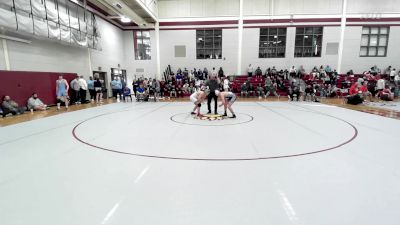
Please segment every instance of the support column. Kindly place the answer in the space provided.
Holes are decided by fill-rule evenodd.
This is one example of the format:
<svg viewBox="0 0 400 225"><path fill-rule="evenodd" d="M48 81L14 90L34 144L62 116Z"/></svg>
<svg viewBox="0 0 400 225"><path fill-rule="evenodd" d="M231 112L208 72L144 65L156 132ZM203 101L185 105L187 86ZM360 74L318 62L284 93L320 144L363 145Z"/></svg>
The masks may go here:
<svg viewBox="0 0 400 225"><path fill-rule="evenodd" d="M156 46L156 68L157 70L156 75L156 79L161 79L160 56L160 52L159 35L159 23L158 20L155 24L155 30Z"/></svg>
<svg viewBox="0 0 400 225"><path fill-rule="evenodd" d="M339 45L338 54L337 72L340 74L342 73L342 60L344 41L344 36L346 25L346 18L347 4L347 0L342 0L342 7L341 24L341 28Z"/></svg>
<svg viewBox="0 0 400 225"><path fill-rule="evenodd" d="M242 52L243 34L243 0L240 0L239 12L238 35L238 53L237 74L235 75L242 75Z"/></svg>
<svg viewBox="0 0 400 225"><path fill-rule="evenodd" d="M8 50L7 41L4 39L2 39L2 43L4 56L5 60L6 70L10 71L11 70L9 57Z"/></svg>
<svg viewBox="0 0 400 225"><path fill-rule="evenodd" d="M90 48L87 48L88 54L88 60L89 72L89 76L93 76L93 71L91 57Z"/></svg>

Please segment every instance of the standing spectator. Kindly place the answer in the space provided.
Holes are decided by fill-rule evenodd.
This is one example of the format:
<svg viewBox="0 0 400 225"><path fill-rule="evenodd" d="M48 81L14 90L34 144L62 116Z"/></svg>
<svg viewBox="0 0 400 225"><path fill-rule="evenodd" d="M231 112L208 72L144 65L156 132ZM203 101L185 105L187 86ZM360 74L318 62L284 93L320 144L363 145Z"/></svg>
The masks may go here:
<svg viewBox="0 0 400 225"><path fill-rule="evenodd" d="M25 108L23 107L19 107L19 106L15 101L11 100L10 96L4 96L3 99L2 106L3 112L3 116L4 118L7 114L11 113L14 115L22 114L25 112Z"/></svg>
<svg viewBox="0 0 400 225"><path fill-rule="evenodd" d="M253 73L253 68L251 64L250 63L247 69L247 72L249 77L252 77Z"/></svg>
<svg viewBox="0 0 400 225"><path fill-rule="evenodd" d="M207 79L208 79L208 74L209 76L208 71L208 70L205 66L203 70L204 78Z"/></svg>
<svg viewBox="0 0 400 225"><path fill-rule="evenodd" d="M152 85L154 93L154 99L156 102L159 96L159 92L160 94L161 88L160 81L156 79L154 79L152 83Z"/></svg>
<svg viewBox="0 0 400 225"><path fill-rule="evenodd" d="M393 81L394 81L394 79L396 75L396 70L394 67L390 72L390 80Z"/></svg>
<svg viewBox="0 0 400 225"><path fill-rule="evenodd" d="M332 69L328 64L325 68L325 71L326 75L330 77L331 79L332 75Z"/></svg>
<svg viewBox="0 0 400 225"><path fill-rule="evenodd" d="M31 97L28 100L27 104L28 110L33 110L44 111L48 109L47 105L44 104L38 97L37 93L33 93Z"/></svg>
<svg viewBox="0 0 400 225"><path fill-rule="evenodd" d="M224 72L222 68L221 66L218 72L218 76L220 79L224 77Z"/></svg>
<svg viewBox="0 0 400 225"><path fill-rule="evenodd" d="M117 94L119 93L119 85L118 78L115 76L113 80L112 79L111 84L112 94L113 98L117 98Z"/></svg>
<svg viewBox="0 0 400 225"><path fill-rule="evenodd" d="M371 74L375 76L376 76L376 75L381 73L381 71L375 64L372 68L371 66Z"/></svg>
<svg viewBox="0 0 400 225"><path fill-rule="evenodd" d="M62 77L64 76L59 76L59 78L56 82L56 87L57 105L57 110L60 110L61 103L64 103L67 110L68 110L69 100L68 93L69 87L68 82Z"/></svg>
<svg viewBox="0 0 400 225"><path fill-rule="evenodd" d="M216 79L218 77L218 73L215 68L214 66L211 73L211 77L210 75L209 79Z"/></svg>
<svg viewBox="0 0 400 225"><path fill-rule="evenodd" d="M210 92L211 93L207 96L208 98L207 105L208 103L208 114L211 114L211 101L214 100L214 114L218 114L217 111L217 105L218 97L215 93L215 90L218 90L219 85L217 77L217 74L213 74L215 73L213 72L209 79L210 80L207 80L205 85L207 86ZM215 68L213 68L213 71L215 71Z"/></svg>
<svg viewBox="0 0 400 225"><path fill-rule="evenodd" d="M90 76L88 82L87 80L87 84L90 96L90 101L94 102L94 101L96 97L96 92L94 86L94 81L92 76Z"/></svg>
<svg viewBox="0 0 400 225"><path fill-rule="evenodd" d="M137 80L134 80L132 84L133 88L133 91L136 98L137 89L139 86L139 79L135 79Z"/></svg>
<svg viewBox="0 0 400 225"><path fill-rule="evenodd" d="M88 85L86 81L83 77L84 76L80 76L79 81L78 79L80 86L80 92L79 90L80 94L79 93L80 97L80 102L84 104L87 101L86 98L87 93Z"/></svg>
<svg viewBox="0 0 400 225"><path fill-rule="evenodd" d="M292 78L296 76L297 71L295 67L296 66L292 66L289 71L290 78Z"/></svg>
<svg viewBox="0 0 400 225"><path fill-rule="evenodd" d="M99 74L95 74L94 88L96 93L96 103L98 104L102 103L103 94L102 90L103 92L102 84L101 80L99 78Z"/></svg>
<svg viewBox="0 0 400 225"><path fill-rule="evenodd" d="M80 104L81 104L80 99L80 89L81 89L79 80L79 76L77 75L71 82L70 84L72 92L72 96L71 103Z"/></svg>

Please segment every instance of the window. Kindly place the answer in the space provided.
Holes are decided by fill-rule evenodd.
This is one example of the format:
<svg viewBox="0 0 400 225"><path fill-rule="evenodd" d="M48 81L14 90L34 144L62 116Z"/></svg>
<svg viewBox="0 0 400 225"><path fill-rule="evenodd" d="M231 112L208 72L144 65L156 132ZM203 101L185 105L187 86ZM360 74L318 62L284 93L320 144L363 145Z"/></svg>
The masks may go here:
<svg viewBox="0 0 400 225"><path fill-rule="evenodd" d="M296 28L295 51L294 56L297 57L321 57L322 44L323 32L323 27L298 27Z"/></svg>
<svg viewBox="0 0 400 225"><path fill-rule="evenodd" d="M220 29L218 30L196 30L196 47L197 59L221 59L222 57L222 30Z"/></svg>
<svg viewBox="0 0 400 225"><path fill-rule="evenodd" d="M261 28L260 31L259 52L259 58L284 58L285 56L286 38L286 28Z"/></svg>
<svg viewBox="0 0 400 225"><path fill-rule="evenodd" d="M135 59L138 60L150 60L151 58L151 53L150 36L150 32L148 31L134 31L134 41Z"/></svg>
<svg viewBox="0 0 400 225"><path fill-rule="evenodd" d="M360 55L362 57L386 57L387 52L388 40L389 31L389 27L363 27L361 40Z"/></svg>

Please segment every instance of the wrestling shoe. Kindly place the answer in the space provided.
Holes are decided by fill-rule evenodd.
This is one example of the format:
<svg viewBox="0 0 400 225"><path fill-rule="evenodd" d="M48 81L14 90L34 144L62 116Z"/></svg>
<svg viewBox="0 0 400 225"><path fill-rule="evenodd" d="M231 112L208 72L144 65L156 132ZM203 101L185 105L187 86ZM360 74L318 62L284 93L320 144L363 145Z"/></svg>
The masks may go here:
<svg viewBox="0 0 400 225"><path fill-rule="evenodd" d="M194 112L189 113L192 115L193 115L197 114Z"/></svg>
<svg viewBox="0 0 400 225"><path fill-rule="evenodd" d="M227 117L227 113L224 113L223 116L226 117Z"/></svg>
<svg viewBox="0 0 400 225"><path fill-rule="evenodd" d="M234 114L230 117L228 118L236 118L236 115Z"/></svg>

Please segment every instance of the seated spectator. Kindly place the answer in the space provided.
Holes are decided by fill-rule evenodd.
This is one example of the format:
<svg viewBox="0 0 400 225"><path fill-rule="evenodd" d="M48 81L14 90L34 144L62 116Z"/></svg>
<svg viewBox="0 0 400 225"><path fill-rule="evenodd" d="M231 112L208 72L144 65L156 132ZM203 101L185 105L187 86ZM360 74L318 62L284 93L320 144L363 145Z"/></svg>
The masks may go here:
<svg viewBox="0 0 400 225"><path fill-rule="evenodd" d="M384 89L386 85L385 84L385 80L382 78L381 78L377 81L376 86L376 91L378 95L383 89Z"/></svg>
<svg viewBox="0 0 400 225"><path fill-rule="evenodd" d="M368 81L364 81L362 84L361 88L360 89L362 92L364 99L368 98L370 102L373 102L372 98L372 94L368 89Z"/></svg>
<svg viewBox="0 0 400 225"><path fill-rule="evenodd" d="M4 96L3 99L2 105L3 113L3 117L4 117L10 113L14 115L22 114L25 112L26 108L24 107L19 107L19 106L15 101L11 100L10 96Z"/></svg>
<svg viewBox="0 0 400 225"><path fill-rule="evenodd" d="M327 97L336 97L337 93L337 89L338 90L336 86L337 85L328 84L327 91Z"/></svg>
<svg viewBox="0 0 400 225"><path fill-rule="evenodd" d="M305 95L304 100L306 101L310 100L308 101L315 101L316 99L315 93L316 91L312 85L310 84L308 84L307 87L306 86L304 93L305 91Z"/></svg>
<svg viewBox="0 0 400 225"><path fill-rule="evenodd" d="M296 100L299 101L300 95L299 83L298 82L296 79L293 79L291 82L288 92L288 96L291 102L292 101L293 101L295 96L296 96Z"/></svg>
<svg viewBox="0 0 400 225"><path fill-rule="evenodd" d="M248 94L249 95L253 95L254 98L255 95L255 89L253 85L251 84L253 83L250 83L247 90Z"/></svg>
<svg viewBox="0 0 400 225"><path fill-rule="evenodd" d="M128 86L125 86L123 90L123 100L126 102L129 97L132 103L131 89L130 91L130 88Z"/></svg>
<svg viewBox="0 0 400 225"><path fill-rule="evenodd" d="M297 75L299 78L303 78L304 77L306 73L304 68L302 64L299 69L297 71Z"/></svg>
<svg viewBox="0 0 400 225"><path fill-rule="evenodd" d="M28 99L27 106L28 110L43 111L44 111L50 108L42 102L38 97L37 93L33 93L31 97Z"/></svg>
<svg viewBox="0 0 400 225"><path fill-rule="evenodd" d="M255 69L255 76L258 78L262 76L262 69L261 71L260 67L257 67L256 71Z"/></svg>
<svg viewBox="0 0 400 225"><path fill-rule="evenodd" d="M381 73L381 71L375 64L372 68L371 66L371 74L375 76L376 76L376 75Z"/></svg>
<svg viewBox="0 0 400 225"><path fill-rule="evenodd" d="M277 84L271 81L271 80L268 76L265 81L265 96L264 96L265 98L269 97L270 93L273 93L276 97L280 97L279 96L276 91Z"/></svg>
<svg viewBox="0 0 400 225"><path fill-rule="evenodd" d="M247 87L246 83L243 83L241 87L241 97L247 96L246 97L248 96Z"/></svg>
<svg viewBox="0 0 400 225"><path fill-rule="evenodd" d="M347 96L346 97L347 104L357 105L363 103L364 100L363 95L361 89L361 87L362 85L356 82L351 86L351 87L349 91L349 95Z"/></svg>
<svg viewBox="0 0 400 225"><path fill-rule="evenodd" d="M148 93L145 88L143 84L144 83L141 83L137 90L137 101L144 100L144 101L148 101Z"/></svg>
<svg viewBox="0 0 400 225"><path fill-rule="evenodd" d="M392 93L388 85L385 86L385 87L379 94L380 99L384 101L393 101L394 99L394 93Z"/></svg>
<svg viewBox="0 0 400 225"><path fill-rule="evenodd" d="M171 81L168 86L168 90L170 94L170 96L171 98L173 94L175 98L177 97L177 93L175 83L174 85Z"/></svg>
<svg viewBox="0 0 400 225"><path fill-rule="evenodd" d="M258 83L257 90L256 90L258 97L259 95L259 99L263 98L264 96L265 98L264 93L264 87L263 89L261 82L259 85Z"/></svg>

